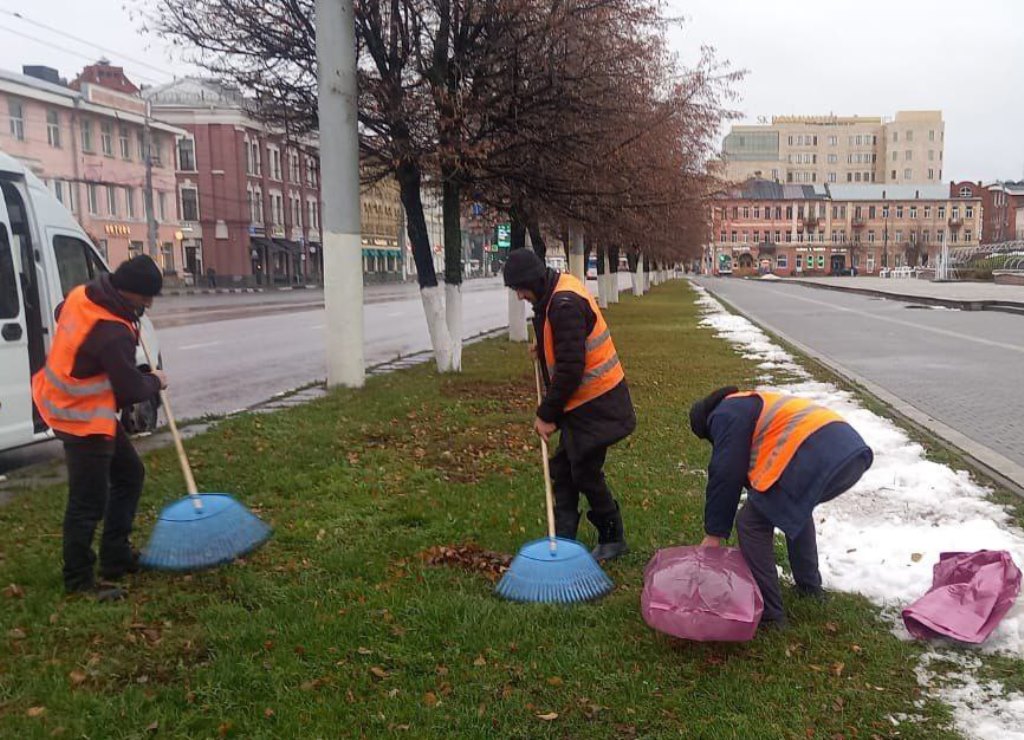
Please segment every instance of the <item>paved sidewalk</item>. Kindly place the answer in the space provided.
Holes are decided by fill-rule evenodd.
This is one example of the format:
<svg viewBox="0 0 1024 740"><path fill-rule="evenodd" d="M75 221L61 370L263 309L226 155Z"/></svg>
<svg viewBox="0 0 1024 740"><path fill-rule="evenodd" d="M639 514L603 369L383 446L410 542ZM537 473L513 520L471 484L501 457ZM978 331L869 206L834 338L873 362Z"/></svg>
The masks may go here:
<svg viewBox="0 0 1024 740"><path fill-rule="evenodd" d="M934 305L939 305L966 310L996 310L1024 312L1024 286L976 282L936 282L928 280L908 278L850 277L824 277L820 278L782 278L778 281L822 289L837 290Z"/></svg>

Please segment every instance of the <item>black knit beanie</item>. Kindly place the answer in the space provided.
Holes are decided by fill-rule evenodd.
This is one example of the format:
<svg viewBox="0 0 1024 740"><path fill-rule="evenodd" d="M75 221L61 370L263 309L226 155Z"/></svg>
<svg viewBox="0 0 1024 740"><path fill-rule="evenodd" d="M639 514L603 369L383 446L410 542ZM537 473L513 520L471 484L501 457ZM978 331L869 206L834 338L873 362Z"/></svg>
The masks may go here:
<svg viewBox="0 0 1024 740"><path fill-rule="evenodd" d="M111 276L111 284L119 290L145 296L157 296L161 291L163 281L161 271L153 260L148 255L138 255L130 260L123 262Z"/></svg>
<svg viewBox="0 0 1024 740"><path fill-rule="evenodd" d="M520 248L511 251L503 270L504 284L509 288L531 290L539 296L543 294L547 275L547 268L544 262L531 248Z"/></svg>
<svg viewBox="0 0 1024 740"><path fill-rule="evenodd" d="M716 390L704 398L694 403L690 410L690 424L692 432L700 439L709 440L708 418L720 402L727 396L738 392L737 387L727 386Z"/></svg>

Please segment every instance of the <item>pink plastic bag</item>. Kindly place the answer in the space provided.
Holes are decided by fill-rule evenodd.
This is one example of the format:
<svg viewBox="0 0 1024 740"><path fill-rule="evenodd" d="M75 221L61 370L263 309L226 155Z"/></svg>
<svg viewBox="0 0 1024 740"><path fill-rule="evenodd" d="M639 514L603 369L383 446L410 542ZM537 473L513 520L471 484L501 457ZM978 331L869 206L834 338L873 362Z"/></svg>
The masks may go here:
<svg viewBox="0 0 1024 740"><path fill-rule="evenodd" d="M941 553L939 562L934 566L932 587L925 595L902 611L902 616L907 628L913 636L919 639L946 637L965 642L978 644L985 640L1009 610L1019 593L1021 585L1021 573L1007 551L981 551L970 553Z"/></svg>
<svg viewBox="0 0 1024 740"><path fill-rule="evenodd" d="M763 610L762 596L740 551L734 548L683 546L659 550L646 566L641 601L643 619L654 629L679 638L697 641L748 641L755 635Z"/></svg>

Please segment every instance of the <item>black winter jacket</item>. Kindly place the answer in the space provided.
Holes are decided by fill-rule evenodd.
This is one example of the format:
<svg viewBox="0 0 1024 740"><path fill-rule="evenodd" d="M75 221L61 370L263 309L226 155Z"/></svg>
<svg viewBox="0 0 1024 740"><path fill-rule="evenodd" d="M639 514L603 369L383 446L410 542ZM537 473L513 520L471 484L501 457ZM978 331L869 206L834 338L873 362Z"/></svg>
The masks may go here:
<svg viewBox="0 0 1024 740"><path fill-rule="evenodd" d="M130 330L122 324L114 321L98 321L75 355L71 376L82 379L92 377L102 372L108 374L119 408L123 408L158 395L160 388L159 379L154 375L141 372L136 365L136 338ZM132 323L137 323L139 318L110 283L110 275L104 274L86 286L86 296L93 302ZM58 319L64 305L60 303L54 314Z"/></svg>
<svg viewBox="0 0 1024 740"><path fill-rule="evenodd" d="M544 294L534 306L534 326L542 372L547 390L544 398L537 410L537 416L547 422L556 423L563 432L563 443L572 457L579 457L597 448L607 447L625 438L636 428L636 417L626 381L620 383L610 391L568 412L563 409L581 382L585 368L586 340L598 319L587 301L579 295L563 292L552 296L560 276L559 272L548 269ZM554 376L549 378L543 344L544 321L550 321L556 361Z"/></svg>

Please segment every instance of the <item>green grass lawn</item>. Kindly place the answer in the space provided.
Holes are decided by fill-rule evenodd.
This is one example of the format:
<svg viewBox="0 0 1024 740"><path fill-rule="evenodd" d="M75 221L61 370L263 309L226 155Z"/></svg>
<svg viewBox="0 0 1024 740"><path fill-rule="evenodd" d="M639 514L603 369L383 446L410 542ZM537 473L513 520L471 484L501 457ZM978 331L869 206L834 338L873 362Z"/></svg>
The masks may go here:
<svg viewBox="0 0 1024 740"><path fill-rule="evenodd" d="M276 528L271 543L243 563L189 577L145 573L131 582L131 600L111 605L63 597L60 579L60 531L65 489L40 489L0 509L0 588L14 583L0 597L0 737L138 737L337 737L341 736L802 738L949 737L947 709L920 695L913 670L920 647L895 639L865 599L841 594L824 606L786 596L791 629L737 645L701 645L672 640L647 629L638 611L643 567L657 548L700 541L707 446L691 436L686 420L689 403L721 384L748 385L756 369L699 324L692 292L678 281L611 308L608 315L638 410L639 430L610 453L608 477L622 503L632 554L606 567L618 588L600 603L570 607L509 604L492 596L491 569L431 564L422 554L434 547L473 544L508 555L544 532L543 490L537 441L531 436L533 377L524 346L496 340L467 348L461 376L439 377L428 365L371 380L362 391L341 391L313 404L272 415L235 418L189 443L201 490L233 492ZM172 449L147 457L149 477L138 522L142 544L160 507L184 491ZM922 722L894 727L889 714L922 715ZM592 542L594 532L584 522L580 537Z"/></svg>

